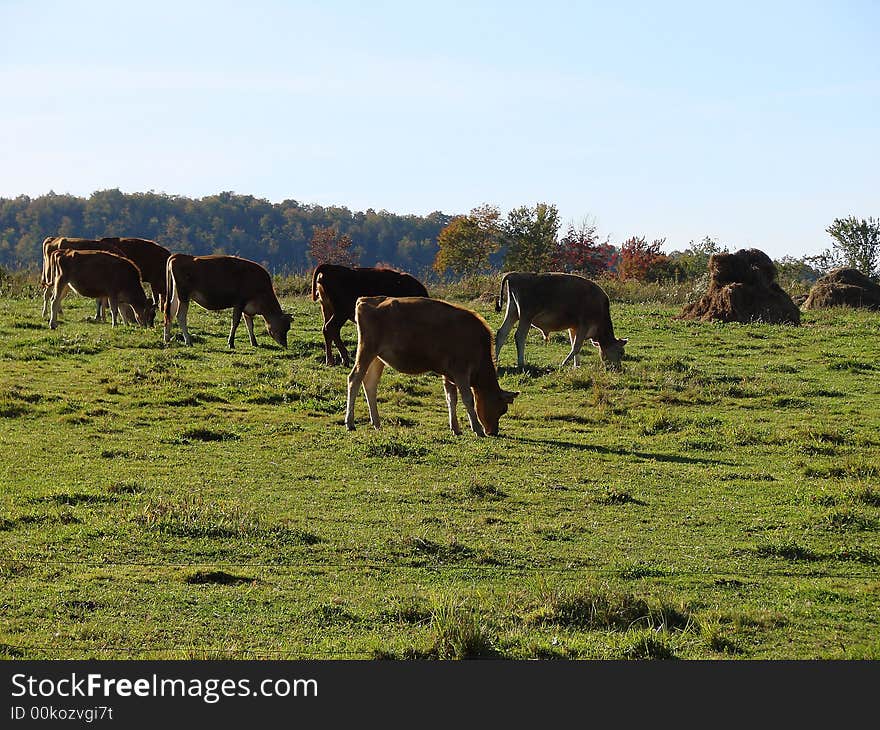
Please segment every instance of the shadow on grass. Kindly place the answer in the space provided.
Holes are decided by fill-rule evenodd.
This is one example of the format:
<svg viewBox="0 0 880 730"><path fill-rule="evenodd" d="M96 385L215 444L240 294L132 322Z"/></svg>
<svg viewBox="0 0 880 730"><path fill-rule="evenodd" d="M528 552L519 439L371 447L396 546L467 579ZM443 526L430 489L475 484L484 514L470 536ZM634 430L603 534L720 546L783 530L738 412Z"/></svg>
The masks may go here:
<svg viewBox="0 0 880 730"><path fill-rule="evenodd" d="M562 448L625 456L632 456L642 459L663 462L698 464L717 464L735 466L735 462L686 456L678 454L666 454L613 448L595 444L586 444L554 439L535 439L517 436L501 436L507 439L520 442L562 447Z"/></svg>

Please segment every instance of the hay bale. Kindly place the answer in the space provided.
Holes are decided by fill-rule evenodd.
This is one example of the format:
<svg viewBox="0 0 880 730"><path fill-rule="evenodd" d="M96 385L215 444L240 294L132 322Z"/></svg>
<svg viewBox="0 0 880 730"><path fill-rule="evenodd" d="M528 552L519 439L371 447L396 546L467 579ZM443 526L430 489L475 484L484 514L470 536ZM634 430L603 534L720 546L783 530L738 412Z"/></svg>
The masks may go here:
<svg viewBox="0 0 880 730"><path fill-rule="evenodd" d="M859 308L880 309L880 286L856 269L846 268L839 268L831 271L815 283L803 305L803 309L818 309L836 306L845 306Z"/></svg>
<svg viewBox="0 0 880 730"><path fill-rule="evenodd" d="M744 323L758 321L771 323L800 324L800 311L789 296L777 283L777 270L771 259L763 252L757 249L742 249L732 254L728 253L713 254L709 259L708 268L710 280L708 290L699 300L684 307L678 318L705 321L713 320Z"/></svg>

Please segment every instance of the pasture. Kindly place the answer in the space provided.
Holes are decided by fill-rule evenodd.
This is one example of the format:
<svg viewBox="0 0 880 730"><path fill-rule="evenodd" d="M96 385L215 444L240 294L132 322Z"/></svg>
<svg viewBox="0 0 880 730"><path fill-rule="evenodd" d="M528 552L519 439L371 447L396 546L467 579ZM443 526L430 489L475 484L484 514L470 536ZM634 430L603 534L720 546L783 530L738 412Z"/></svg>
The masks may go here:
<svg viewBox="0 0 880 730"><path fill-rule="evenodd" d="M804 313L803 327L676 322L677 306L612 303L615 332L630 339L622 373L606 372L588 344L581 369L557 369L570 346L560 333L545 347L536 331L528 337L526 373L516 373L513 342L501 354L500 385L522 393L501 422L501 437L478 439L466 428L458 439L449 433L440 378L402 376L387 368L378 389L383 431L372 431L362 396L356 405L357 431L348 434L343 425L347 368L323 366L320 307L302 296L281 298L294 317L287 352L274 345L258 318L256 351L240 330L235 352L226 348L230 314L189 309L194 346L163 345L160 326L148 330L91 323L92 302L72 295L56 332L41 321L37 298L0 297L0 656L15 658L454 658L467 657L755 659L880 658L880 317L846 309ZM483 314L495 331L502 317L486 298L459 301ZM354 348L356 330L349 322L342 336Z"/></svg>

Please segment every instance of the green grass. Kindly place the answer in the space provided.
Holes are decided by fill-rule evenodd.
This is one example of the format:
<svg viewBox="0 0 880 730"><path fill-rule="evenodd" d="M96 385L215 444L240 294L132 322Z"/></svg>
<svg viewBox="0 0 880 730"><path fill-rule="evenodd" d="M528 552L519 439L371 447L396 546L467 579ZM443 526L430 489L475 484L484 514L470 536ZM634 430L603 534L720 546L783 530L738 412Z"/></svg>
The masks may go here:
<svg viewBox="0 0 880 730"><path fill-rule="evenodd" d="M56 332L41 323L37 298L0 298L0 656L15 658L436 658L656 659L880 658L875 619L880 612L880 344L877 314L852 311L806 312L802 327L703 324L674 320L679 306L636 301L611 305L617 334L630 339L622 372L605 372L590 346L580 369L557 369L569 348L560 333L545 346L536 332L528 338L526 372L517 372L512 341L501 354L501 386L522 393L501 422L502 437L478 439L462 417L463 436L450 434L440 378L385 372L378 392L383 431L371 430L362 396L357 403L358 430L349 434L342 425L347 370L324 367L319 307L293 294L283 302L294 315L289 351L279 350L263 331L256 350L241 335L234 353L227 349L228 316L191 308L192 348L161 343L161 332L90 323L91 302L71 295ZM467 303L499 327L490 298L477 291ZM350 323L342 334L354 350L355 330Z"/></svg>

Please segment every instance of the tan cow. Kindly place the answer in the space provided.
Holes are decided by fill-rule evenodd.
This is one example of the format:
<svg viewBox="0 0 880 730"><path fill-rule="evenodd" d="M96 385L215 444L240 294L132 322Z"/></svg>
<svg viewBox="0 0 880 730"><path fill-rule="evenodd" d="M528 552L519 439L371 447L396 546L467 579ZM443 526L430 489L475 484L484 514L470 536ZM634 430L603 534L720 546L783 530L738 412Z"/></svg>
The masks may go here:
<svg viewBox="0 0 880 730"><path fill-rule="evenodd" d="M260 315L264 318L269 334L282 347L287 347L287 337L291 324L291 316L282 310L267 270L255 262L234 256L218 255L196 257L176 252L168 258L166 268L166 288L164 341L170 343L172 322L175 315L181 328L186 346L193 344L187 325L187 316L190 300L194 301L207 310L220 310L232 308L232 324L228 339L228 346L233 349L235 334L242 317L245 321L251 344L257 346L253 325L253 316Z"/></svg>
<svg viewBox="0 0 880 730"><path fill-rule="evenodd" d="M49 324L52 329L56 328L62 298L66 294L68 286L80 295L98 299L107 298L111 311L112 325L116 327L119 306L125 304L132 306L138 324L146 327L152 325L156 309L147 299L141 284L140 273L135 265L124 257L105 251L59 249L50 253L49 270L53 282L52 287L51 315Z"/></svg>
<svg viewBox="0 0 880 730"><path fill-rule="evenodd" d="M480 436L498 434L498 422L519 393L503 390L499 385L492 353L492 333L485 321L476 313L441 300L418 297L359 297L355 311L358 342L355 364L348 378L345 424L349 430L354 430L354 404L359 386L363 386L372 425L378 429L380 424L376 401L378 383L386 364L404 373L415 374L434 372L443 377L451 431L457 435L461 432L456 414L457 394L461 395L473 431Z"/></svg>
<svg viewBox="0 0 880 730"><path fill-rule="evenodd" d="M598 285L579 275L560 273L532 273L510 272L503 276L495 311L501 311L505 287L508 297L505 318L497 333L495 350L496 360L514 324L519 321L514 337L516 345L518 368L525 367L524 355L526 338L530 327L538 328L546 341L552 331L568 330L572 349L560 366L564 366L571 360L576 367L579 363L579 353L585 339L589 338L600 351L601 359L610 367L619 367L627 340L615 338L610 312L610 303L607 295Z"/></svg>

